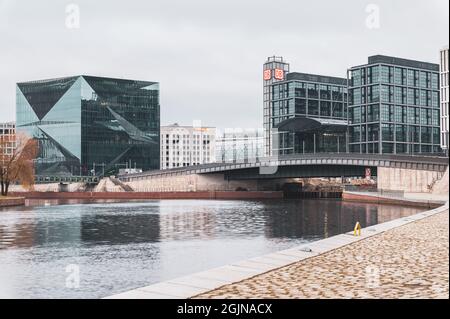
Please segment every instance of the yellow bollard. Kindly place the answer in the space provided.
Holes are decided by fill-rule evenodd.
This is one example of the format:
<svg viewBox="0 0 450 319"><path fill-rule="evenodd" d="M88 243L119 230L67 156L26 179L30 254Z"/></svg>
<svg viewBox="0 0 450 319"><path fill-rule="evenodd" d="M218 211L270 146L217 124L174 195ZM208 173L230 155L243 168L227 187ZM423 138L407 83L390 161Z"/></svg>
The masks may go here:
<svg viewBox="0 0 450 319"><path fill-rule="evenodd" d="M361 226L359 222L357 222L354 228L354 236L361 236Z"/></svg>

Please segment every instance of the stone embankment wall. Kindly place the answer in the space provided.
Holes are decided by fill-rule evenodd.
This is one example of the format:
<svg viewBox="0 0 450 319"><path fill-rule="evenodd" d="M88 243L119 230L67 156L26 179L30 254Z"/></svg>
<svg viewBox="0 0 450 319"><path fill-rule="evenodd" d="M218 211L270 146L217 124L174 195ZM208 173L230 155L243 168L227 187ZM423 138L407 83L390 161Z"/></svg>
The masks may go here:
<svg viewBox="0 0 450 319"><path fill-rule="evenodd" d="M6 207L17 206L21 206L25 205L25 198L4 198L0 197L0 207Z"/></svg>
<svg viewBox="0 0 450 319"><path fill-rule="evenodd" d="M391 168L379 167L377 171L377 179L378 189L385 190L396 190L398 191L424 193L432 191L434 185L443 178L444 174L443 172L420 170L397 168ZM448 183L447 185L447 193L448 191ZM448 182L448 176L447 178L447 184Z"/></svg>
<svg viewBox="0 0 450 319"><path fill-rule="evenodd" d="M138 181L129 182L125 183L138 192L188 192L211 191L235 191L240 188L250 191L258 191L258 181L226 181L223 174L212 174L210 175L190 175L168 176L161 178L154 178Z"/></svg>

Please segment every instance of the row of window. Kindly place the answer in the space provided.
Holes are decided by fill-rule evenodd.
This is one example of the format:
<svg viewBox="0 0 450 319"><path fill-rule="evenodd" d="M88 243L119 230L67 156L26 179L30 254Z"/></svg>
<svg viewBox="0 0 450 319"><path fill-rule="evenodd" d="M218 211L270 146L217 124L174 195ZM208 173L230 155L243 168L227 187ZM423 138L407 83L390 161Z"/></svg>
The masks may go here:
<svg viewBox="0 0 450 319"><path fill-rule="evenodd" d="M383 122L392 122L410 124L417 124L435 126L439 126L439 119L440 117L438 109L431 109L415 107L410 107L394 105L381 105L375 104L373 105L353 107L349 109L349 117L350 123L356 124L361 123L382 121Z"/></svg>
<svg viewBox="0 0 450 319"><path fill-rule="evenodd" d="M385 103L391 103L435 107L439 107L439 94L437 91L423 90L395 86L381 85L381 93L379 85L372 86L353 89L352 88L351 93L352 98L350 100L351 105L357 105L369 103L376 103L380 102Z"/></svg>
<svg viewBox="0 0 450 319"><path fill-rule="evenodd" d="M350 127L349 134L350 143L369 142L378 142L381 136L382 141L402 142L409 143L417 143L440 144L440 128L420 126L413 126L394 124L381 124L381 135L380 132L380 125L374 124L368 124L370 125L354 126Z"/></svg>
<svg viewBox="0 0 450 319"><path fill-rule="evenodd" d="M436 145L417 144L397 143L382 143L382 152L389 154L389 153L394 154L409 154L432 153L440 153L441 149ZM375 154L379 153L379 143L370 143L366 144L350 144L350 152L355 153L362 153Z"/></svg>
<svg viewBox="0 0 450 319"><path fill-rule="evenodd" d="M299 97L325 100L334 101L347 101L347 88L341 86L325 85L294 81L296 82L291 82L275 85L271 91L272 98L273 100L285 98Z"/></svg>
<svg viewBox="0 0 450 319"><path fill-rule="evenodd" d="M374 66L357 69L351 71L351 75L350 86L361 86L374 83L386 83L421 88L427 88L435 90L439 90L439 74L436 72L430 72L383 65Z"/></svg>
<svg viewBox="0 0 450 319"><path fill-rule="evenodd" d="M345 103L339 102L322 101L316 100L311 100L296 98L297 99L282 100L273 102L272 112L272 116L289 115L299 114L300 115L308 115L329 117L342 118L347 118L347 107Z"/></svg>

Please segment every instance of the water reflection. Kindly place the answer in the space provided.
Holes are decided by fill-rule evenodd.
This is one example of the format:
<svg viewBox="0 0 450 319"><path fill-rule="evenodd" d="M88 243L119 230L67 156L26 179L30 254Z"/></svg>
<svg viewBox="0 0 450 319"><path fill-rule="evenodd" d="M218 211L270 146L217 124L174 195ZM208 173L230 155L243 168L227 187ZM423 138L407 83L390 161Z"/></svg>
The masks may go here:
<svg viewBox="0 0 450 319"><path fill-rule="evenodd" d="M80 204L80 201L30 201L27 207L0 211L0 297L68 297L72 298L99 297L221 265L275 251L352 230L358 220L363 227L418 213L421 209L342 202L337 200L269 201L210 201L194 200L134 202L120 203L112 201ZM81 266L82 284L79 289L68 289L64 286L66 274L65 267L72 262Z"/></svg>

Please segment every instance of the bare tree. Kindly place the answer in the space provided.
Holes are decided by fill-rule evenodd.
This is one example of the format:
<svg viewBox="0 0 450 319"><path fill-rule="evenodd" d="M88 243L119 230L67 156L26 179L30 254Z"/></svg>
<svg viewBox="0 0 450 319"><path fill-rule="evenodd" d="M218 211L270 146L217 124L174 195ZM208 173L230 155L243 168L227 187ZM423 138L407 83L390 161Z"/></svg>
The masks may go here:
<svg viewBox="0 0 450 319"><path fill-rule="evenodd" d="M33 161L36 157L38 153L38 145L37 141L22 134L17 134L13 140L10 138L4 137L0 137L0 172L1 196L7 196L10 184L18 182L23 186L27 188L31 187L34 183L34 165ZM16 144L12 151L8 153L6 150L11 148L11 143Z"/></svg>

